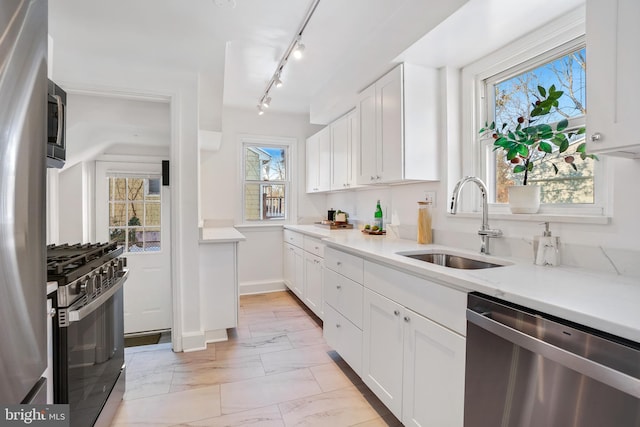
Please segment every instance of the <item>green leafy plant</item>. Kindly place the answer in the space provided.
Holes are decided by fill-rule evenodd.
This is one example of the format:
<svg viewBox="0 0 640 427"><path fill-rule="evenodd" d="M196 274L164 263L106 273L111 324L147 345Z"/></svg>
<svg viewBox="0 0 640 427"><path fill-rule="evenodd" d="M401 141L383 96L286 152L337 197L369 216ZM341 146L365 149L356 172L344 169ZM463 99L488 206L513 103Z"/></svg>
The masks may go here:
<svg viewBox="0 0 640 427"><path fill-rule="evenodd" d="M540 96L536 95L537 100L531 104L531 109L527 117L522 116L518 118L516 127L512 129L506 122L499 126L495 122L487 123L480 129L479 133L493 138L494 151L503 149L507 160L512 164L514 173L524 173L523 185L527 185L528 173L532 171L536 163L551 162L556 175L559 170L557 163L567 163L577 172L576 160L577 155L582 160L588 159L598 160L597 156L587 153L586 142L579 143L574 150L569 150L574 138L585 133L585 126L577 129L568 129L568 119L563 119L554 124L536 123L540 118L549 114L559 107L559 100L564 92L556 89L554 84L547 89L541 86L536 87Z"/></svg>

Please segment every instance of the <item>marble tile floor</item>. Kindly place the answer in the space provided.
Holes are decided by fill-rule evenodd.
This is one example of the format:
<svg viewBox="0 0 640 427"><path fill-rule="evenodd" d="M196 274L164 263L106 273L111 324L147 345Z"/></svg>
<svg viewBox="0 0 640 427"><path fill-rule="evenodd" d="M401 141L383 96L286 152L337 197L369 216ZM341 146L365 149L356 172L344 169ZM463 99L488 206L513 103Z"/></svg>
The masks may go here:
<svg viewBox="0 0 640 427"><path fill-rule="evenodd" d="M371 392L345 362L323 341L321 321L289 291L243 296L240 300L239 327L230 331L230 341L211 344L203 352L173 353L168 343L126 349L127 371L127 391L111 426L145 426L164 427L187 426L232 426L281 427L296 426L345 427L349 426L370 427L402 425Z"/></svg>

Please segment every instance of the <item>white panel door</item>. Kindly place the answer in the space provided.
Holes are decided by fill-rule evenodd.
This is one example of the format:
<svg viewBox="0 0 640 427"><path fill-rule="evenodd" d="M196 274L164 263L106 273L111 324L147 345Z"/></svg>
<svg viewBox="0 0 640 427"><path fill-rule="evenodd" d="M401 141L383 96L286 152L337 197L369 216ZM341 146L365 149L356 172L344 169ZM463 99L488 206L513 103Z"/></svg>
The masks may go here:
<svg viewBox="0 0 640 427"><path fill-rule="evenodd" d="M149 331L171 329L172 319L170 216L170 188L161 185L161 163L132 163L96 162L96 239L101 242L116 240L123 244L130 274L124 288L124 318L125 334Z"/></svg>
<svg viewBox="0 0 640 427"><path fill-rule="evenodd" d="M364 295L363 348L363 355L362 378L365 383L391 411L399 420L402 416L402 386L403 364L403 307L392 301L365 288Z"/></svg>
<svg viewBox="0 0 640 427"><path fill-rule="evenodd" d="M403 319L405 323L403 400L402 423L407 426L463 427L464 399L465 338L405 308Z"/></svg>
<svg viewBox="0 0 640 427"><path fill-rule="evenodd" d="M323 283L324 261L322 258L304 251L304 268L305 284L304 303L321 319L323 319Z"/></svg>

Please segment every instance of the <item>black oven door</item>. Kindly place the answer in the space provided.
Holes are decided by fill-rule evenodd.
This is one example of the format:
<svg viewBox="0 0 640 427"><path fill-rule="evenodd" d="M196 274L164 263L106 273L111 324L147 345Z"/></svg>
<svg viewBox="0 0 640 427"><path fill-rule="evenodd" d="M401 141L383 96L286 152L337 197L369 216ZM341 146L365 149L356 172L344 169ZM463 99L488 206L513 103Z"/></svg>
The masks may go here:
<svg viewBox="0 0 640 427"><path fill-rule="evenodd" d="M98 300L93 300L89 307L76 311L72 305L67 312L68 326L59 328L57 355L55 364L56 372L55 403L68 403L70 407L70 420L72 426L90 426L94 425L112 390L120 378L124 367L123 290L121 286L99 304L92 305Z"/></svg>

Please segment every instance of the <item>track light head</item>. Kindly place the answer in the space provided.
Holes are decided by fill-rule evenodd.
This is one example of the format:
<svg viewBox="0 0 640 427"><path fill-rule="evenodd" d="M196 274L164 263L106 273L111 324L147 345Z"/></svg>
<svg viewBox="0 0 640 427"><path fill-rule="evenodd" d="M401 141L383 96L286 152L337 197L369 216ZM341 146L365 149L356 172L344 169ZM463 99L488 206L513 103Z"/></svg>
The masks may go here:
<svg viewBox="0 0 640 427"><path fill-rule="evenodd" d="M303 55L303 52L305 48L305 46L301 41L301 37L298 37L296 45L293 51L292 52L292 56L296 59L301 59Z"/></svg>
<svg viewBox="0 0 640 427"><path fill-rule="evenodd" d="M283 83L280 77L280 73L277 73L275 76L274 80L274 84L276 88L278 88L282 87Z"/></svg>
<svg viewBox="0 0 640 427"><path fill-rule="evenodd" d="M267 108L271 107L270 106L271 98L270 96L265 96L262 101L262 107Z"/></svg>
<svg viewBox="0 0 640 427"><path fill-rule="evenodd" d="M263 111L262 104L261 106L260 104L256 106L258 111L258 115L263 115L264 113L264 109Z"/></svg>

